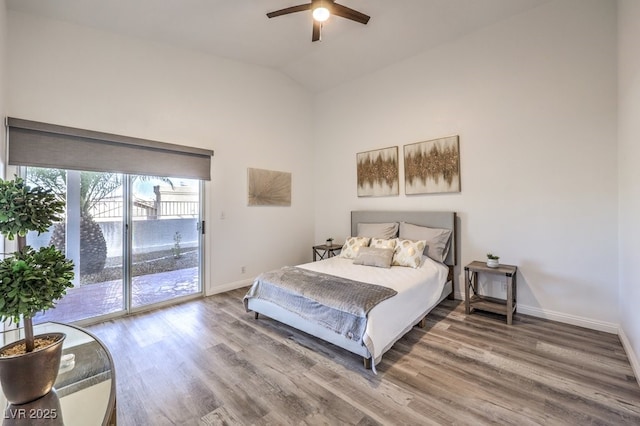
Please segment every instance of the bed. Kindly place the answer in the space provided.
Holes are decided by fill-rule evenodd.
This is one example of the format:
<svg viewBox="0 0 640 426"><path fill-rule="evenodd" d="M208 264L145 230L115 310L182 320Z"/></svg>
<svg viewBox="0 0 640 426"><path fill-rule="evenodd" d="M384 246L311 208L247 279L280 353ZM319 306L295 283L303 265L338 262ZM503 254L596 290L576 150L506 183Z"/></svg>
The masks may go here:
<svg viewBox="0 0 640 426"><path fill-rule="evenodd" d="M374 372L383 355L398 340L416 325L424 326L426 315L445 298L453 298L453 280L456 263L456 212L400 211L351 211L351 236L366 238L365 233L380 229L379 225L395 223L399 225L395 236L396 242L411 241L406 235L425 235L413 231L431 230L450 231L447 246L436 260L431 258L432 248L427 246L415 267L399 266L384 267L356 264L356 258L336 256L323 260L267 272L258 276L244 298L245 310L254 312L257 320L261 314L338 346L363 357L365 366ZM364 318L354 318L362 323L348 325L350 330L362 330L355 333L343 332L343 323L335 319L342 315L351 316L352 312L344 314L342 307L337 307L321 298L335 289L340 292L342 287L358 295L362 286L379 296L371 308L368 304ZM309 281L306 288L298 289L292 282L300 279ZM394 239L386 235L386 242ZM306 313L313 310L313 315Z"/></svg>

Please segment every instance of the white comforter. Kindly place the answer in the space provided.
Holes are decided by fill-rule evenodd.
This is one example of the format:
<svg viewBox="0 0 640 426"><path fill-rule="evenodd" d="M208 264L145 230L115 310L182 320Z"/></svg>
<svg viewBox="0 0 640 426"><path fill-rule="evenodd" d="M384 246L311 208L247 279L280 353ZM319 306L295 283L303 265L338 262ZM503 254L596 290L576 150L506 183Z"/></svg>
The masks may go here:
<svg viewBox="0 0 640 426"><path fill-rule="evenodd" d="M371 354L374 368L376 363L380 361L382 354L392 346L394 342L414 326L429 311L437 304L441 297L448 273L448 268L444 265L434 261L425 256L421 267L416 269L407 267L393 266L389 269L360 265L354 265L352 259L346 259L338 256L321 261L298 265L298 267L359 281L388 287L398 291L397 295L380 303L369 312L367 325L363 341Z"/></svg>

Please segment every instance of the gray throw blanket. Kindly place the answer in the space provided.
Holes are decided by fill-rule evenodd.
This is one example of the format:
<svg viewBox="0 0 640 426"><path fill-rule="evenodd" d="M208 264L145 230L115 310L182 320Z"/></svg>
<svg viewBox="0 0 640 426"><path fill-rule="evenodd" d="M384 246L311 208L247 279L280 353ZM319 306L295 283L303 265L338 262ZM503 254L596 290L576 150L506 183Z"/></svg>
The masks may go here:
<svg viewBox="0 0 640 426"><path fill-rule="evenodd" d="M264 299L300 316L305 319L315 322L354 341L361 341L365 331L368 312L379 303L397 294L395 290L382 286L360 282L290 266L281 269L263 273L256 280L244 298L245 308L248 312L248 299L253 298Z"/></svg>

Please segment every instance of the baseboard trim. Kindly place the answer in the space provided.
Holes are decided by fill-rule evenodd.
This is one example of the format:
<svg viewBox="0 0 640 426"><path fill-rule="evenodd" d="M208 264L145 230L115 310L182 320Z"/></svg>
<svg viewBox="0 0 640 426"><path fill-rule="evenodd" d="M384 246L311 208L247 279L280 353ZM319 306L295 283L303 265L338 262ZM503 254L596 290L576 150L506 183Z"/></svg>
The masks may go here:
<svg viewBox="0 0 640 426"><path fill-rule="evenodd" d="M534 316L540 318L547 319L559 322L564 323L613 334L619 334L619 326L618 324L601 321L545 309L518 304L517 309L517 313ZM459 292L455 294L456 299L464 300L464 295Z"/></svg>
<svg viewBox="0 0 640 426"><path fill-rule="evenodd" d="M634 350L622 327L619 327L618 334L621 341L623 347L629 360L637 382L640 386L640 360Z"/></svg>
<svg viewBox="0 0 640 426"><path fill-rule="evenodd" d="M206 296L210 296L216 294L222 293L244 287L251 285L254 281L254 277L249 279L232 282L211 288L207 288L205 294Z"/></svg>
<svg viewBox="0 0 640 426"><path fill-rule="evenodd" d="M592 319L568 314L534 307L518 305L517 311L523 314L529 315L573 325L614 334L618 334L619 328L618 324L602 321Z"/></svg>

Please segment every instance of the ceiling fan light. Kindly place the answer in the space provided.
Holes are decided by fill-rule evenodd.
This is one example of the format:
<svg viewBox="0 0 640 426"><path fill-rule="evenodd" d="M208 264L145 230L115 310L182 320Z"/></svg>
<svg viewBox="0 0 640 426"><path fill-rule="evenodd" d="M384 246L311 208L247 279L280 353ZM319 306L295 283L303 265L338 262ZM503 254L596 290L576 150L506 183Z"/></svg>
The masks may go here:
<svg viewBox="0 0 640 426"><path fill-rule="evenodd" d="M325 22L330 16L330 11L325 7L320 6L322 7L318 7L313 10L312 15L315 20L319 22Z"/></svg>

